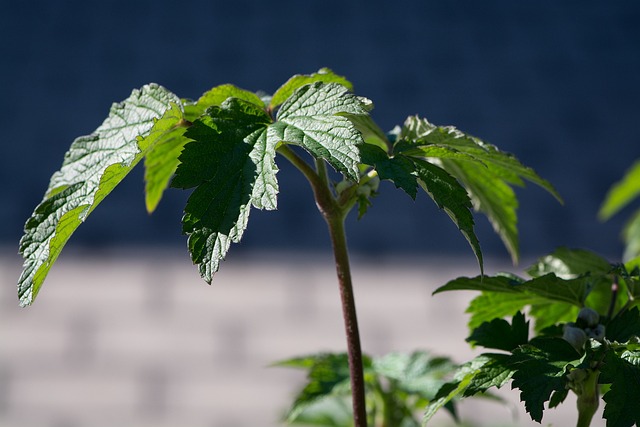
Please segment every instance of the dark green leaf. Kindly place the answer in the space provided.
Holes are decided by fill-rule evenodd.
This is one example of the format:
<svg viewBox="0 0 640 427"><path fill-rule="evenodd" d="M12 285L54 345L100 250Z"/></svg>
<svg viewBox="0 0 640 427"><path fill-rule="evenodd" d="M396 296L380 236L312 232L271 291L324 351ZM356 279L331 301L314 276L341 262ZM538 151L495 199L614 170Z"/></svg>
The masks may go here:
<svg viewBox="0 0 640 427"><path fill-rule="evenodd" d="M352 84L344 77L337 75L327 68L322 68L316 73L308 75L296 75L292 77L275 92L271 100L270 105L272 109L282 104L298 89L306 85L318 82L329 83L336 83L347 88L349 91L353 90Z"/></svg>
<svg viewBox="0 0 640 427"><path fill-rule="evenodd" d="M506 354L498 354L486 353L481 356L486 359L486 363L479 367L472 378L463 394L464 397L472 396L478 393L483 393L493 387L500 388L511 379L514 371L509 365L510 355Z"/></svg>
<svg viewBox="0 0 640 427"><path fill-rule="evenodd" d="M161 129L160 134L175 125L180 118L179 99L164 88L152 84L132 92L131 96L121 103L112 105L109 116L93 134L77 138L71 145L60 170L53 175L45 196L25 225L25 233L20 242L20 252L24 258L24 268L18 283L18 293L21 305L30 305L38 293L47 274L71 235L105 197L111 192L154 145L157 141L156 137L147 138L154 129ZM171 108L164 118L165 112Z"/></svg>
<svg viewBox="0 0 640 427"><path fill-rule="evenodd" d="M183 232L189 236L188 243L193 262L198 264L201 276L210 283L231 243L239 241L246 226L251 205L260 208L275 209L278 188L276 178L277 169L273 160L275 153L275 143L268 141L266 130L270 120L265 112L251 103L231 97L219 107L211 107L205 116L195 121L185 134L191 141L185 145L172 185L179 188L197 187L188 199L183 220Z"/></svg>
<svg viewBox="0 0 640 427"><path fill-rule="evenodd" d="M418 185L417 178L415 171L415 164L404 156L392 157L390 158L384 150L377 146L369 144L361 144L359 147L362 163L373 166L381 180L389 180L393 182L397 188L402 188L408 195L414 199L416 198Z"/></svg>
<svg viewBox="0 0 640 427"><path fill-rule="evenodd" d="M607 427L630 427L634 425L640 425L640 406L638 403L638 396L640 396L640 365L634 365L619 357L613 351L609 351L606 355L602 369L602 375L608 378L611 382L611 387L609 391L604 394L603 398L606 403L603 416L607 421Z"/></svg>
<svg viewBox="0 0 640 427"><path fill-rule="evenodd" d="M360 157L358 145L363 143L362 137L351 121L340 114L363 115L369 114L360 99L351 93L343 86L333 83L327 84L317 82L299 88L286 100L278 112L277 120L270 128L270 137L289 144L296 144L301 146L311 153L314 157L324 159L337 170L353 181L357 181L359 173L358 168Z"/></svg>
<svg viewBox="0 0 640 427"><path fill-rule="evenodd" d="M526 321L524 316L519 310L512 319L511 325L504 319L497 318L485 323L474 329L472 333L466 340L472 344L481 346L487 348L511 351L517 347L528 342L529 321Z"/></svg>
<svg viewBox="0 0 640 427"><path fill-rule="evenodd" d="M442 385L434 398L427 407L422 422L425 426L431 418L435 415L438 410L447 405L455 399L464 395L468 387L470 387L475 377L480 373L483 366L495 360L494 355L480 355L461 366L455 375L453 380ZM494 385L498 387L508 380L500 373L496 373L495 381L488 378L488 370L485 377L481 380L474 384L474 391L469 394L470 395L483 391ZM487 387L482 389L484 383ZM504 355L498 355L498 359Z"/></svg>
<svg viewBox="0 0 640 427"><path fill-rule="evenodd" d="M582 307L587 296L592 287L593 280L588 276L567 280L562 279L552 274L548 274L543 276L535 278L522 284L523 289L554 302L563 302L577 306Z"/></svg>
<svg viewBox="0 0 640 427"><path fill-rule="evenodd" d="M637 306L616 315L606 326L606 338L611 341L616 341L620 343L624 343L628 341L633 337L640 337L640 311Z"/></svg>
<svg viewBox="0 0 640 427"><path fill-rule="evenodd" d="M512 387L520 389L520 398L525 404L525 408L534 421L541 422L545 403L549 400L553 392L563 392L566 383L565 372L568 364L576 365L581 357L570 344L561 338L542 337L534 339L529 344L518 347L513 353L510 366L514 369Z"/></svg>
<svg viewBox="0 0 640 427"><path fill-rule="evenodd" d="M511 277L501 276L478 276L471 278L461 277L450 281L433 292L434 295L440 292L458 290L467 290L484 291L497 292L520 293L523 289L521 286L523 281L515 279Z"/></svg>

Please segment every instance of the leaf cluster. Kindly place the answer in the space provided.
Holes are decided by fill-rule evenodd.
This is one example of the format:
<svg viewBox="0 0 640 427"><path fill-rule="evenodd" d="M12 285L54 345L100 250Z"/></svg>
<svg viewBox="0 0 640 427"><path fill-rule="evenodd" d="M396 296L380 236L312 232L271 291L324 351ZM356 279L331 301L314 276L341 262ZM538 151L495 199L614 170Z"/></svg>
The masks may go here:
<svg viewBox="0 0 640 427"><path fill-rule="evenodd" d="M640 354L640 311L638 307L640 272L635 264L612 265L593 252L562 248L542 258L526 271L532 278L528 280L505 274L492 277L458 278L439 288L435 293L453 290L474 290L482 293L471 302L467 311L471 314L469 343L499 352L484 353L462 367L453 379L442 387L428 408L424 420L428 421L438 409L456 397L472 396L511 381L511 386L520 390L520 397L532 419L541 422L546 403L550 409L563 402L570 390L577 394L579 416L589 420L595 410L599 393L604 390L606 426L627 427L640 422L640 412L637 405L630 402L639 396ZM571 336L566 334L566 328L586 328L585 320L581 319L582 307L588 307L607 333L601 339L587 338L577 346ZM529 339L530 327L523 310L535 321L534 337Z"/></svg>
<svg viewBox="0 0 640 427"><path fill-rule="evenodd" d="M388 180L415 198L420 187L446 212L468 241L482 268L482 253L474 229L473 209L478 210L488 217L514 259L518 258L517 203L512 186L523 185L525 180L536 183L558 197L552 186L510 154L452 127L438 127L419 117L409 117L402 126L385 135L370 117L371 101L355 95L350 81L325 68L314 74L293 76L271 96L264 96L227 84L214 87L196 100L181 99L163 87L151 84L133 92L129 98L113 106L106 120L93 134L76 139L71 145L60 170L53 175L44 198L27 221L20 247L25 266L17 284L21 306L32 304L50 269L74 231L137 164L144 160L146 205L148 212L154 212L168 186L192 190L184 211L182 226L192 260L205 280L210 283L231 245L241 240L252 208L272 210L277 208L278 183L276 157L280 155L294 164L311 184L318 205L325 218L344 218L357 203L360 217L365 213L377 191L379 180ZM329 182L326 163L344 179L334 185Z"/></svg>
<svg viewBox="0 0 640 427"><path fill-rule="evenodd" d="M364 373L369 425L412 427L420 426L419 414L434 398L441 387L458 367L448 358L433 356L421 350L411 353L394 353L374 358L364 356ZM347 354L324 353L281 361L276 366L289 367L306 370L307 374L307 382L298 394L292 406L286 414L286 421L293 425L313 425L329 427L347 427L352 424L351 410L348 400L350 396L348 362ZM457 417L454 402L447 402L446 408L452 416Z"/></svg>

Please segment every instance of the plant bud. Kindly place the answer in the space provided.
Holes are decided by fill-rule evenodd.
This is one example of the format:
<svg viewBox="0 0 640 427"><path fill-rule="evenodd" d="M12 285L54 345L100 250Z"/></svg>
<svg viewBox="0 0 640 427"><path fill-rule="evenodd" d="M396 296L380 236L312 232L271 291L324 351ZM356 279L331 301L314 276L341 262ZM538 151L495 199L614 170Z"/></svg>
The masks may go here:
<svg viewBox="0 0 640 427"><path fill-rule="evenodd" d="M593 328L587 328L586 327L585 332L588 337L600 342L604 341L605 333L605 326L601 324L599 324Z"/></svg>
<svg viewBox="0 0 640 427"><path fill-rule="evenodd" d="M578 323L583 322L586 327L590 327L592 328L598 325L599 321L599 315L596 311L592 309L587 307L583 307L580 311L578 315Z"/></svg>
<svg viewBox="0 0 640 427"><path fill-rule="evenodd" d="M580 352L582 352L587 341L587 335L584 330L571 324L566 324L563 329L563 339L570 343L574 348Z"/></svg>

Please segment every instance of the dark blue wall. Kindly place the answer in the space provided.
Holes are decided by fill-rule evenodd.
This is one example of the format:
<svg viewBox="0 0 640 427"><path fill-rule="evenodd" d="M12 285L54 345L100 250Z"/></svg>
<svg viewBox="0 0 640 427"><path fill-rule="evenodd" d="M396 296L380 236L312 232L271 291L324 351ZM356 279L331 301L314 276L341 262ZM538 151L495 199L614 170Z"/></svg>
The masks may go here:
<svg viewBox="0 0 640 427"><path fill-rule="evenodd" d="M531 186L517 193L521 196L521 237L524 256L538 256L558 245L585 246L616 257L622 251L618 236L623 217L603 225L594 218L605 191L640 154L640 137L636 131L640 116L640 8L636 2L476 1L241 1L39 1L3 2L0 23L2 163L1 244L17 244L23 224L42 195L70 142L77 136L89 133L102 122L111 103L126 98L131 90L153 80L186 97L196 97L215 84L231 82L248 89L272 92L292 74L312 72L325 65L353 80L357 92L376 102L375 117L387 130L416 112L439 124L453 124L511 152L555 184L567 202L563 208L541 190ZM354 249L393 252L405 247L424 252L467 251L465 240L425 196L414 202L387 184L368 217L350 224ZM141 170L129 177L76 234L70 244L183 244L179 222L185 195L173 190L151 218L144 212ZM306 183L282 160L280 212L254 212L242 247L327 248L324 226L314 209ZM505 255L485 218L478 218L480 239L487 252Z"/></svg>

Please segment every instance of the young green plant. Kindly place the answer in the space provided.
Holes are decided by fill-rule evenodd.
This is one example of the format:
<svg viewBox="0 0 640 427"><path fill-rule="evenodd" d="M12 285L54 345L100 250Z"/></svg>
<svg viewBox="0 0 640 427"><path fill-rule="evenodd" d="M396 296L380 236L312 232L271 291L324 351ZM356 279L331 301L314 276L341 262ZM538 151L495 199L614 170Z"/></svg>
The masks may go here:
<svg viewBox="0 0 640 427"><path fill-rule="evenodd" d="M325 68L314 74L293 76L269 98L228 84L214 87L195 101L182 99L156 83L134 90L129 98L112 106L109 116L94 133L74 140L59 171L53 175L43 200L25 224L25 233L19 245L25 264L17 286L21 306L32 305L49 271L73 232L138 163L144 160L147 211L154 211L167 187L193 189L185 207L182 224L191 258L205 281L210 283L232 244L241 241L252 208L276 210L278 187L276 157L286 158L308 179L318 208L326 222L333 247L345 324L355 427L367 425L361 350L345 229L345 218L357 204L359 216L364 215L377 191L379 180L389 180L414 199L421 187L452 220L470 244L482 270L482 253L474 229L473 208L485 213L515 260L519 256L516 217L517 202L512 185L523 185L526 179L539 185L558 197L551 185L511 155L451 127L438 127L419 117L409 117L402 126L385 135L369 116L373 103L353 93L351 82ZM328 166L342 177L333 183Z"/></svg>

